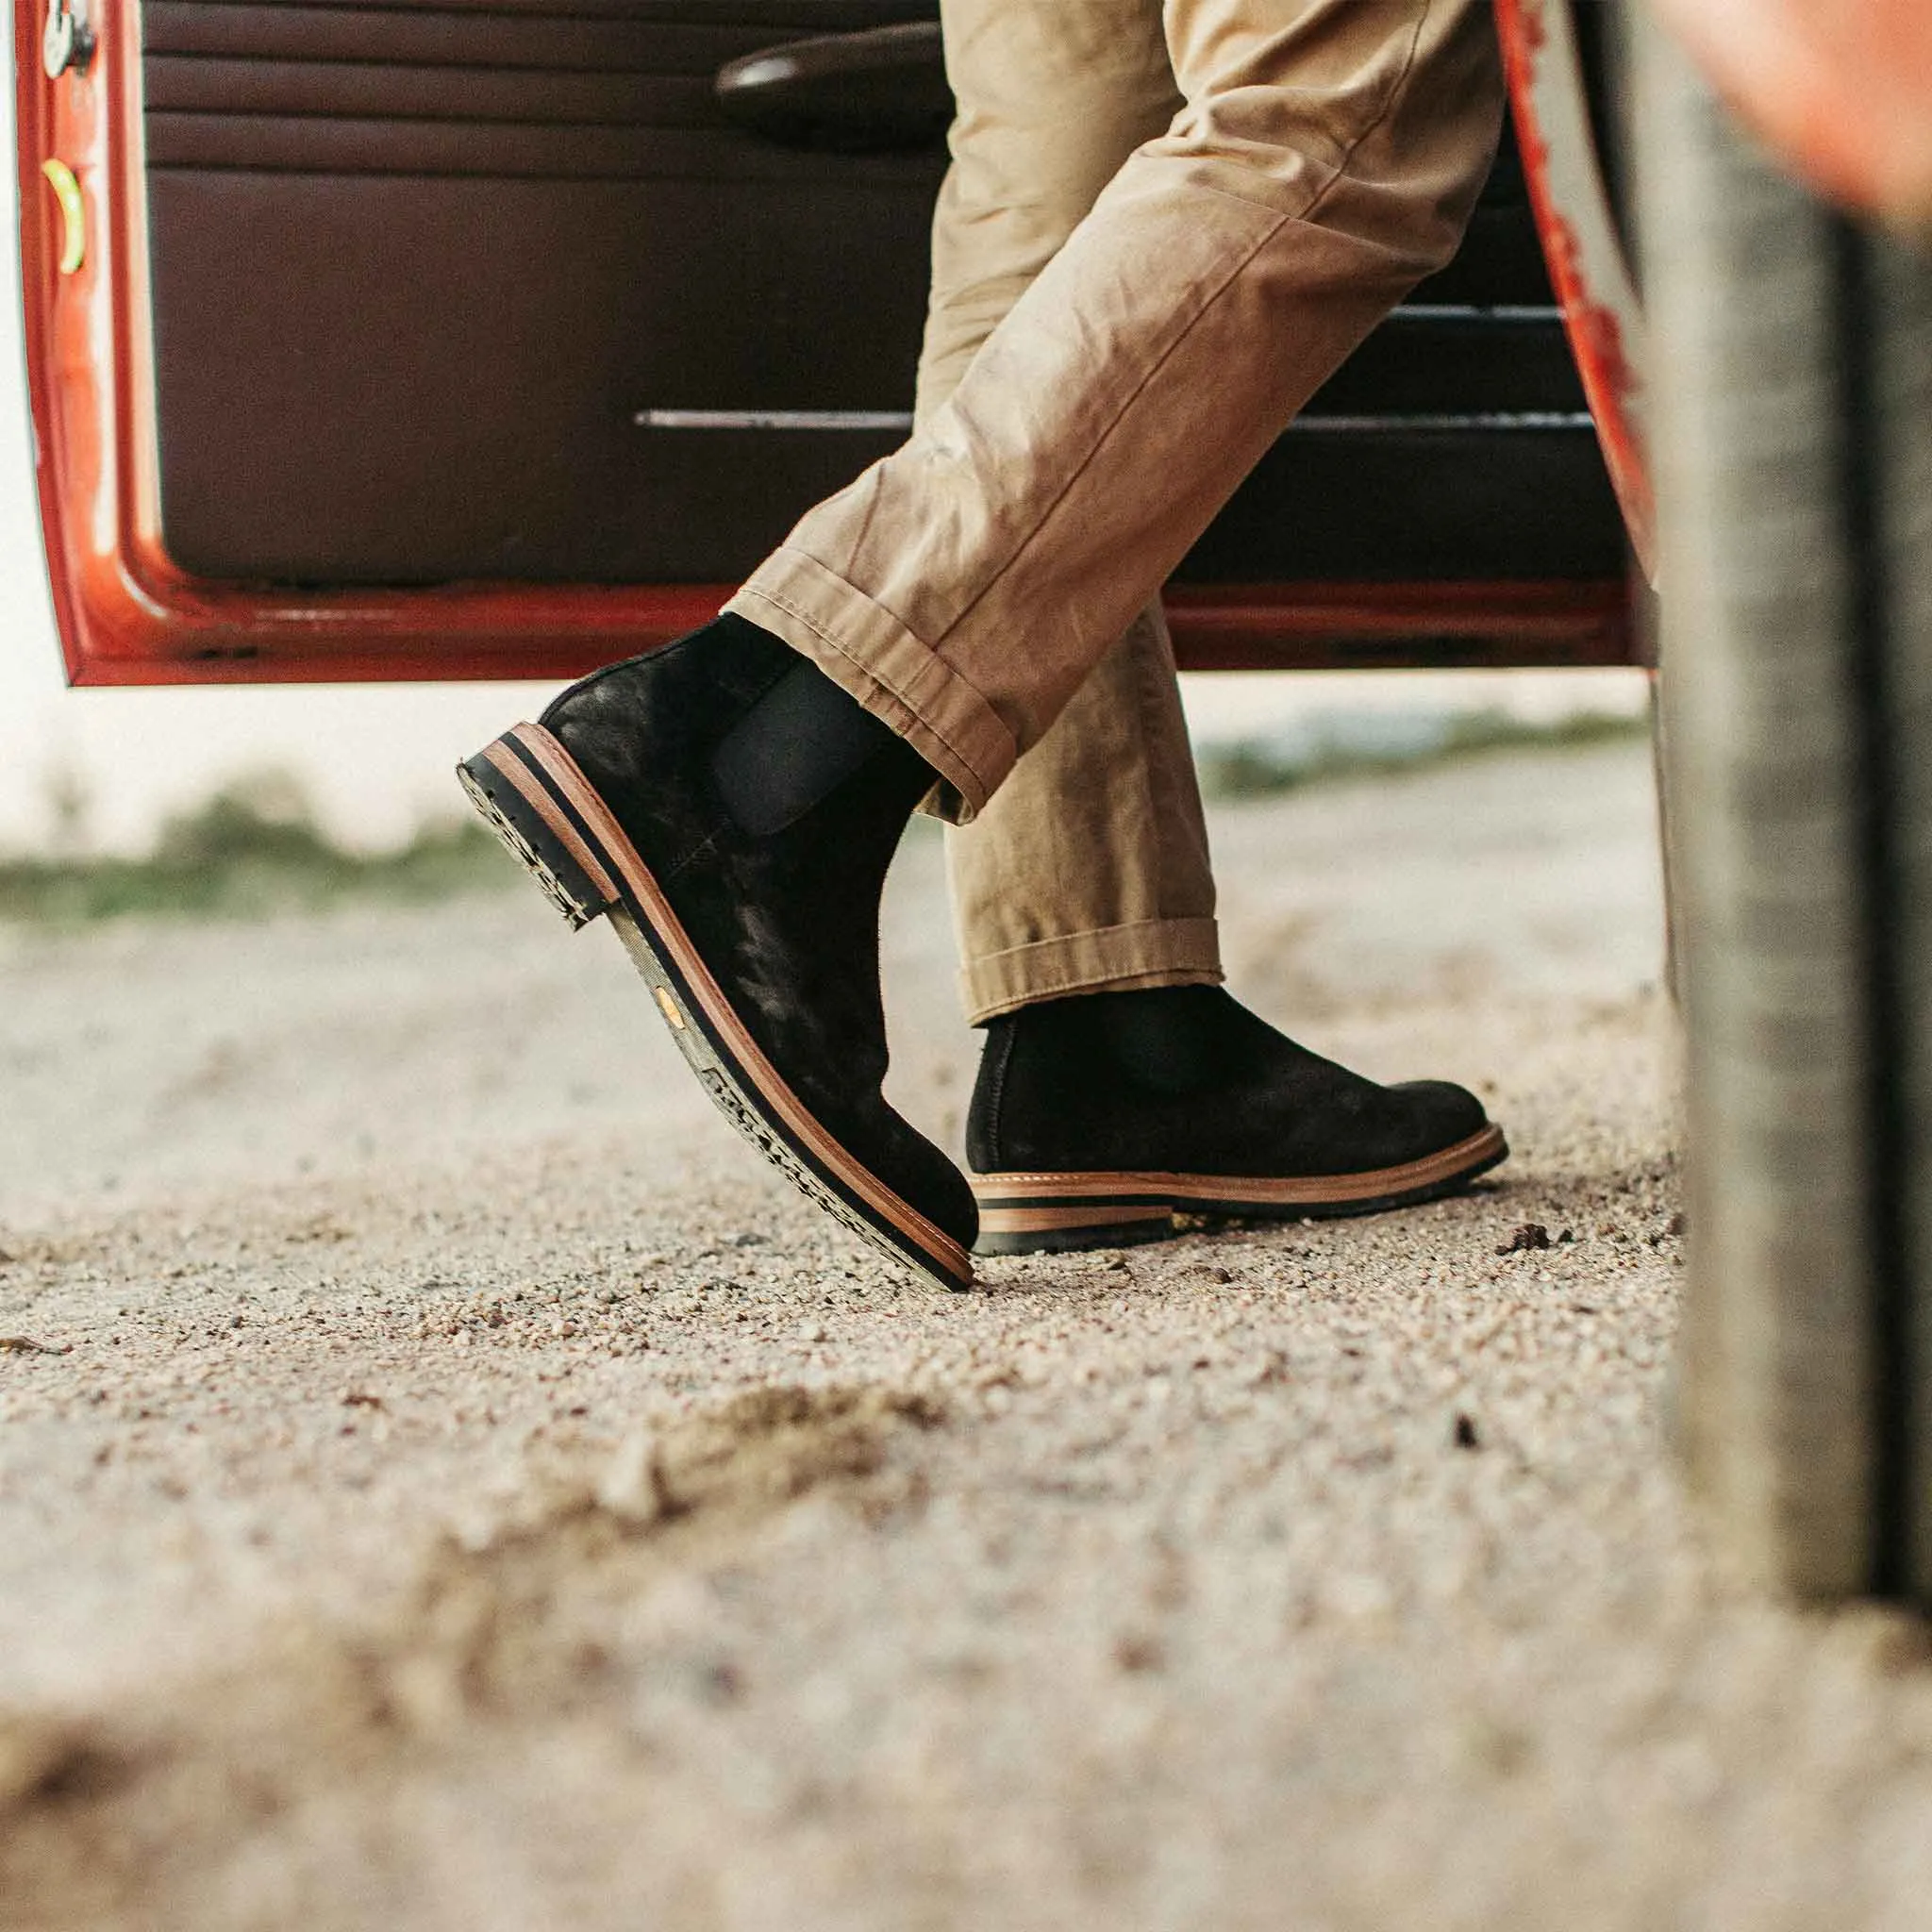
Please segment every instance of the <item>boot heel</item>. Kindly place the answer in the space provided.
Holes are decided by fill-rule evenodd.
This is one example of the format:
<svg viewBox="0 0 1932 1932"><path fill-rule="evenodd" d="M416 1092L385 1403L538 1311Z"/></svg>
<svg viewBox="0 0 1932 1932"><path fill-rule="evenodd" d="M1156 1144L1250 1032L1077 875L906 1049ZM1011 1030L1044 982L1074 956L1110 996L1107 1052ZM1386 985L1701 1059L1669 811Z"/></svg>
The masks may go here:
<svg viewBox="0 0 1932 1932"><path fill-rule="evenodd" d="M580 929L610 910L618 897L603 866L554 805L546 812L541 803L546 788L519 754L515 733L508 734L457 766L457 776L474 807L508 850L529 872L574 929Z"/></svg>
<svg viewBox="0 0 1932 1932"><path fill-rule="evenodd" d="M1144 1196L1081 1198L1076 1186L1082 1177L976 1175L971 1179L981 1215L974 1253L990 1256L1113 1248L1167 1238L1174 1229L1171 1204ZM1056 1180L1076 1184L1072 1188L1056 1187Z"/></svg>

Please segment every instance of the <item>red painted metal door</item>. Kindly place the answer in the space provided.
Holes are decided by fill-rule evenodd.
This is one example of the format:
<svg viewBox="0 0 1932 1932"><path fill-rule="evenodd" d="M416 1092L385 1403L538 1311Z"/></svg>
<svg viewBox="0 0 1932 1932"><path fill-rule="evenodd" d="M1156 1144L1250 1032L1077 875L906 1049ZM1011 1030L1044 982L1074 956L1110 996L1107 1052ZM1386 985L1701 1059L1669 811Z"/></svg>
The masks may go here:
<svg viewBox="0 0 1932 1932"><path fill-rule="evenodd" d="M711 87L721 66L764 42L916 27L930 0L591 0L566 12L533 0L272 4L265 0L24 0L15 14L24 298L40 495L51 579L70 677L85 684L568 675L698 624L793 514L903 433L922 295L924 212L944 158L927 125L788 148L721 116ZM1185 566L1170 596L1182 658L1194 664L1624 663L1633 650L1615 513L1507 168L1460 262L1420 292L1283 441Z"/></svg>

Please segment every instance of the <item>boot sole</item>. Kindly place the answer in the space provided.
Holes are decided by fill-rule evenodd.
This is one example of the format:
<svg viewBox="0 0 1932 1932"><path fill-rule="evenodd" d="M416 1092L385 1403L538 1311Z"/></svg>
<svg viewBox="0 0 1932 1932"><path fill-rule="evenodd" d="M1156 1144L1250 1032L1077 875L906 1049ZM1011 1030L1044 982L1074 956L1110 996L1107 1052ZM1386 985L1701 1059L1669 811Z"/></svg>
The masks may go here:
<svg viewBox="0 0 1932 1932"><path fill-rule="evenodd" d="M801 1192L887 1257L954 1291L972 1287L972 1262L965 1249L898 1195L831 1135L783 1080L747 1030L622 827L560 741L541 726L523 723L457 767L458 777L476 810L576 930L605 916L618 934L690 1067L723 1113Z"/></svg>
<svg viewBox="0 0 1932 1932"><path fill-rule="evenodd" d="M1166 1173L995 1173L970 1177L982 1215L975 1253L988 1256L1111 1247L1169 1238L1180 1231L1175 1215L1249 1219L1313 1219L1362 1215L1410 1206L1457 1191L1501 1162L1509 1152L1501 1128L1491 1124L1474 1136L1410 1163L1348 1174L1257 1178Z"/></svg>

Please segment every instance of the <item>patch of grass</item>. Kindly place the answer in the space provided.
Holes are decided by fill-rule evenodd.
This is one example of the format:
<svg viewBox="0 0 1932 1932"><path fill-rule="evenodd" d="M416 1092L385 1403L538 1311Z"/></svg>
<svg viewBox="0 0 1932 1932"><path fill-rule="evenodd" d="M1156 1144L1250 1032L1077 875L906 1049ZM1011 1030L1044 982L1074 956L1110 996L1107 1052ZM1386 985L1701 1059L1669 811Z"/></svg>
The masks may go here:
<svg viewBox="0 0 1932 1932"><path fill-rule="evenodd" d="M270 773L238 780L165 824L152 853L139 858L84 855L0 857L0 922L72 924L132 916L252 918L355 901L425 903L515 882L517 874L493 837L475 820L427 824L399 849L367 855L342 848L319 825L309 803L289 779ZM1649 728L1642 717L1585 711L1552 723L1530 723L1492 710L1331 719L1300 741L1236 741L1199 748L1203 790L1221 800L1266 796L1334 780L1395 775L1490 754L1525 749L1579 748L1641 737ZM58 842L71 847L85 809L57 797Z"/></svg>
<svg viewBox="0 0 1932 1932"><path fill-rule="evenodd" d="M78 924L135 915L254 918L289 910L319 908L350 899L418 904L510 881L516 876L495 840L479 822L426 825L398 850L366 855L342 849L319 826L308 803L287 780L257 778L237 782L166 823L152 853L143 858L70 856L0 858L0 921Z"/></svg>
<svg viewBox="0 0 1932 1932"><path fill-rule="evenodd" d="M1198 761L1204 791L1215 798L1235 799L1277 794L1319 783L1394 775L1440 767L1475 757L1520 750L1578 749L1645 737L1650 727L1645 717L1625 714L1583 711L1551 722L1529 722L1494 709L1420 716L1397 714L1386 721L1358 720L1352 727L1334 723L1315 730L1304 741L1238 741L1201 747Z"/></svg>

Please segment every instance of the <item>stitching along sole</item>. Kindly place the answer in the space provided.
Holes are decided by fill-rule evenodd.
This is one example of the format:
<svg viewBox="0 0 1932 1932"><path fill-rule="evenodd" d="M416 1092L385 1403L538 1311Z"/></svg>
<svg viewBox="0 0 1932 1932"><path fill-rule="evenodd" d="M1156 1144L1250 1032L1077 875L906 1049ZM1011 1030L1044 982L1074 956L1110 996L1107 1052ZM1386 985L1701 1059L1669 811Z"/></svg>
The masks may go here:
<svg viewBox="0 0 1932 1932"><path fill-rule="evenodd" d="M972 1287L971 1260L965 1250L862 1166L809 1113L752 1040L631 843L562 745L542 727L525 723L458 766L458 777L477 811L575 930L606 916L617 932L688 1064L722 1112L799 1191L883 1256L952 1291Z"/></svg>
<svg viewBox="0 0 1932 1932"><path fill-rule="evenodd" d="M1215 1219L1318 1219L1367 1214L1414 1205L1457 1191L1507 1158L1503 1129L1491 1124L1467 1139L1410 1163L1351 1174L1262 1178L1158 1173L1000 1173L970 1176L982 1213L976 1254L1004 1255L1117 1246L1163 1239L1183 1231L1175 1216Z"/></svg>

